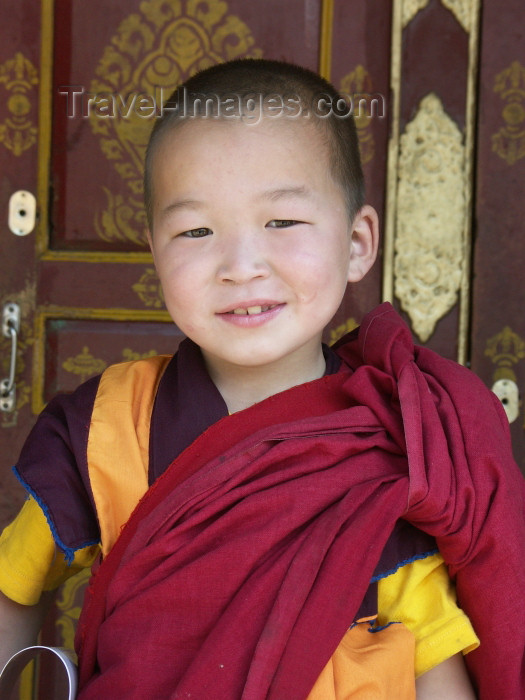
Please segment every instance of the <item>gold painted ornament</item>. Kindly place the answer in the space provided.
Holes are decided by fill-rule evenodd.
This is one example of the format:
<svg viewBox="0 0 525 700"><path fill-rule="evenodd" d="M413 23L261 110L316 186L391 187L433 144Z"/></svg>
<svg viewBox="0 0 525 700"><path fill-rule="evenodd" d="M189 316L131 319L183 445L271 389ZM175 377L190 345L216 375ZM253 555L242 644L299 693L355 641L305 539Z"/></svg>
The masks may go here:
<svg viewBox="0 0 525 700"><path fill-rule="evenodd" d="M32 99L36 101L36 87L39 83L38 72L34 65L21 52L17 52L13 58L6 61L0 65L0 83L7 92L7 96L1 98L6 102L9 114L0 126L0 142L16 156L20 156L37 142L37 129L32 120L30 115L32 108Z"/></svg>
<svg viewBox="0 0 525 700"><path fill-rule="evenodd" d="M142 199L142 179L145 150L155 116L176 86L201 69L236 57L259 57L263 53L254 46L255 42L250 30L242 20L228 12L228 4L221 0L145 0L139 5L140 13L132 13L122 21L111 41L105 48L89 90L95 96L90 104L89 117L93 133L99 137L101 150L122 179L123 187L117 194L105 187L106 209L95 216L94 227L100 239L110 242L119 241L142 245L146 244L146 222Z"/></svg>
<svg viewBox="0 0 525 700"><path fill-rule="evenodd" d="M440 99L433 93L422 100L415 118L408 124L400 142L399 173L394 265L395 279L395 294L410 317L413 330L424 343L433 333L436 324L457 302L463 272L464 224L466 211L465 194L466 187L464 166L465 156L462 135L456 124L445 113Z"/></svg>

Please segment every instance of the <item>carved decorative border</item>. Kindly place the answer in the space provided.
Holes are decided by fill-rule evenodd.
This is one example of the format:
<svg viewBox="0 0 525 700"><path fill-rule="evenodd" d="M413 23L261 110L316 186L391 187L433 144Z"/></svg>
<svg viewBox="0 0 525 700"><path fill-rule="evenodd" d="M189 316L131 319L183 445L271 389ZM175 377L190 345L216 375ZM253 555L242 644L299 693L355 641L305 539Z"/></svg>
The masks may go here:
<svg viewBox="0 0 525 700"><path fill-rule="evenodd" d="M404 27L408 25L420 10L424 9L428 4L430 0L403 0L402 5L402 26Z"/></svg>
<svg viewBox="0 0 525 700"><path fill-rule="evenodd" d="M2 144L16 156L20 156L27 150L34 146L37 140L37 129L28 115L32 108L31 101L32 94L39 81L37 69L28 58L24 56L22 52L18 51L13 58L7 60L0 67L0 85L3 85L7 93L5 101L9 114L0 126L0 144Z"/></svg>
<svg viewBox="0 0 525 700"><path fill-rule="evenodd" d="M445 5L452 11L464 29L469 27L469 60L467 86L465 121L466 125L464 137L465 151L464 177L465 185L465 211L463 225L463 237L462 272L459 294L458 353L457 358L460 363L466 364L467 356L470 310L470 271L471 235L472 181L475 131L477 66L479 46L479 20L481 0L459 0ZM402 38L404 25L403 20L406 15L405 0L394 0L393 8L391 52L391 78L392 100L391 111L392 119L388 153L386 209L383 266L383 299L389 301L394 300L394 266L398 197L398 173L400 142L400 109L402 85ZM420 4L417 0L411 1L413 8Z"/></svg>
<svg viewBox="0 0 525 700"><path fill-rule="evenodd" d="M461 282L463 265L465 205L464 195L466 188L462 135L456 124L445 112L439 98L431 93L422 100L416 116L407 126L401 138L398 177L398 203L397 207L394 268L395 276L395 293L411 320L413 330L424 343L433 333L436 323L456 304Z"/></svg>

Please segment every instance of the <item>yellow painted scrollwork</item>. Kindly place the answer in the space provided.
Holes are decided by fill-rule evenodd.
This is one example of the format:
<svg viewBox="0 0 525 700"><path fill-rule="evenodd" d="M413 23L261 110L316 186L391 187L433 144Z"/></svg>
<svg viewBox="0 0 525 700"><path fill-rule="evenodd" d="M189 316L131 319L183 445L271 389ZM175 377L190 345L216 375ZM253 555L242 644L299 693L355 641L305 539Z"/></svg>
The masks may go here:
<svg viewBox="0 0 525 700"><path fill-rule="evenodd" d="M495 77L494 92L499 95L504 104L501 115L505 124L497 133L492 136L492 150L511 166L518 160L525 157L525 67L517 60Z"/></svg>
<svg viewBox="0 0 525 700"><path fill-rule="evenodd" d="M63 362L62 367L68 372L76 375L80 377L81 381L85 381L89 377L100 373L107 367L107 363L103 360L95 357L91 354L88 347L84 345L82 352L73 357L69 357Z"/></svg>
<svg viewBox="0 0 525 700"><path fill-rule="evenodd" d="M151 308L162 308L164 304L164 299L159 279L154 268L147 268L136 283L132 285L132 289L139 297L146 307Z"/></svg>
<svg viewBox="0 0 525 700"><path fill-rule="evenodd" d="M67 580L61 587L55 604L60 612L56 622L57 629L60 635L60 646L72 650L74 649L74 638L76 625L78 621L81 609L82 600L77 600L79 593L88 582L90 575L90 569L84 569L77 574Z"/></svg>
<svg viewBox="0 0 525 700"><path fill-rule="evenodd" d="M371 75L362 65L358 65L354 70L343 77L341 81L340 88L341 92L352 97L354 106L354 114L359 142L361 157L363 164L369 162L373 159L375 152L375 143L371 128L372 116L368 109L361 110L358 96L365 96L364 103L368 106L370 101L365 97L373 95L373 88Z"/></svg>
<svg viewBox="0 0 525 700"><path fill-rule="evenodd" d="M37 70L28 58L19 51L14 57L0 65L0 80L8 94L5 98L9 115L0 126L0 142L16 156L20 156L37 142L37 129L30 118L31 104L32 93L39 82Z"/></svg>
<svg viewBox="0 0 525 700"><path fill-rule="evenodd" d="M355 329L358 325L357 321L353 317L349 317L346 321L335 328L330 330L329 344L332 345L345 335Z"/></svg>
<svg viewBox="0 0 525 700"><path fill-rule="evenodd" d="M519 361L525 358L525 340L523 339L508 326L505 326L501 332L487 340L485 352L485 356L489 357L496 367L493 379L495 381L502 379L510 379L516 382L516 377L513 368Z"/></svg>
<svg viewBox="0 0 525 700"><path fill-rule="evenodd" d="M157 351L153 350L148 351L144 353L136 352L129 348L124 348L122 351L122 355L123 361L135 361L143 359L147 359L158 355Z"/></svg>
<svg viewBox="0 0 525 700"><path fill-rule="evenodd" d="M120 193L114 193L105 188L107 208L95 216L95 229L99 237L106 241L125 241L144 245L146 225L142 201L142 171L145 148L156 112L175 87L198 70L225 60L243 56L257 57L261 54L248 27L237 17L228 13L228 4L220 0L145 0L139 5L140 13L133 13L123 20L111 41L104 51L89 91L95 96L89 113L92 130L100 139L101 149L125 183Z"/></svg>

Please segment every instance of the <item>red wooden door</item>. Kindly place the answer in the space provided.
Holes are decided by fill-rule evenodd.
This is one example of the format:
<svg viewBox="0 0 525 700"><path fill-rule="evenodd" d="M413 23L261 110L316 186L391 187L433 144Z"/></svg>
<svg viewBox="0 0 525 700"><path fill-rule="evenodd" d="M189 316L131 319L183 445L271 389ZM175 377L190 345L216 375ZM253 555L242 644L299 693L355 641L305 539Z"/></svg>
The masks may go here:
<svg viewBox="0 0 525 700"><path fill-rule="evenodd" d="M37 197L37 222L32 234L17 237L4 225L0 241L2 260L1 302L19 304L21 312L16 383L16 411L0 414L2 449L0 525L6 522L17 512L22 494L9 474L22 442L39 411L55 393L70 390L111 363L175 350L181 337L164 310L162 296L146 242L142 192L142 159L152 121L152 109L176 84L201 67L236 56L262 56L293 61L328 74L348 93L374 91L383 101L388 89L390 10L388 3L353 0L354 10L383 47L367 62L367 45L358 22L339 5L335 18L319 0L241 2L160 0L76 3L65 0L44 0L40 6L32 0L24 0L14 9L3 3L0 16L5 38L0 51L0 110L1 206L6 222L9 197L18 190L28 190ZM382 117L369 120L365 114L359 123L372 203L382 212L388 127L384 102L379 108ZM326 338L333 340L380 300L380 263L360 289L350 291ZM10 339L1 338L2 371L8 375Z"/></svg>
<svg viewBox="0 0 525 700"><path fill-rule="evenodd" d="M155 105L186 77L206 65L241 56L261 56L292 61L329 74L347 92L386 92L388 83L390 7L376 0L374 15L368 12L371 2L354 1L354 9L382 44L366 68L366 40L354 18L339 8L334 20L332 4L314 0L261 0L256 2L209 0L134 0L75 2L68 0L23 0L14 7L0 6L0 21L5 39L0 49L0 120L0 162L2 166L0 205L5 213L10 195L23 188L36 196L38 219L33 233L17 237L4 226L0 243L3 263L1 302L20 305L21 325L18 341L15 411L1 413L0 525L8 522L16 514L24 494L9 472L35 416L56 392L69 391L112 363L152 354L174 352L181 337L163 307L162 295L146 243L142 193L142 161ZM360 123L366 166L372 185L371 200L380 211L383 207L387 130L384 105L380 105L381 119L371 120L364 115ZM62 587L44 633L44 641L70 647L85 578L80 575ZM331 341L357 323L365 311L380 301L380 264L361 289L351 291L326 336ZM58 694L58 678L49 668L42 674L40 696L49 699ZM2 339L2 371L7 372L10 339ZM21 695L29 698L31 681L27 677Z"/></svg>
<svg viewBox="0 0 525 700"><path fill-rule="evenodd" d="M525 185L525 33L525 4L520 0L506 0L504 6L493 0L484 3L481 45L479 109L475 212L476 240L474 260L471 367L485 382L499 393L509 416L514 452L521 470L525 473L525 416L522 399L525 389L525 288L523 284L523 269L525 261L525 226L524 207Z"/></svg>
<svg viewBox="0 0 525 700"><path fill-rule="evenodd" d="M403 312L418 340L451 357L469 361L490 387L496 378L513 379L522 390L525 380L525 332L518 272L524 253L523 218L519 214L524 182L524 46L520 28L525 18L522 0L507 0L508 12L495 0L485 0L481 16L479 0L253 0L130 0L75 2L68 0L21 0L0 5L0 205L4 217L0 238L0 304L16 303L22 312L17 354L15 411L0 413L0 526L16 514L24 495L9 471L37 414L55 392L70 390L111 363L155 353L174 353L181 335L164 310L162 296L146 244L141 192L141 164L155 102L198 68L239 56L260 56L293 61L321 72L349 95L368 93L374 97L357 119L369 200L379 211L386 231L380 260L366 280L348 293L325 338L331 342L359 322L365 312L387 297ZM46 629L45 641L70 646L85 576L64 585ZM13 235L6 224L9 197L21 189L36 195L37 219L35 230L26 236ZM512 426L517 455L524 464L523 412ZM11 339L0 337L2 378L8 375ZM54 698L58 681L51 671L42 680L41 697ZM26 680L21 697L30 698L30 679Z"/></svg>

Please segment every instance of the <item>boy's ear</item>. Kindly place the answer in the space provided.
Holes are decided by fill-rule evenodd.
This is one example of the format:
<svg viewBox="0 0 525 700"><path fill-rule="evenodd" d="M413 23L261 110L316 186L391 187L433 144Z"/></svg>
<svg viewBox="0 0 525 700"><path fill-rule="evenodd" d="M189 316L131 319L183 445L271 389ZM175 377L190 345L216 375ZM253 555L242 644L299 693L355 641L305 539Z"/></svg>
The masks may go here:
<svg viewBox="0 0 525 700"><path fill-rule="evenodd" d="M351 239L351 251L348 272L348 282L359 282L367 273L375 262L378 250L379 234L379 228L378 215L374 208L369 205L365 205L359 210L354 219L352 224Z"/></svg>

